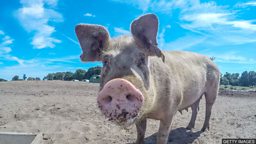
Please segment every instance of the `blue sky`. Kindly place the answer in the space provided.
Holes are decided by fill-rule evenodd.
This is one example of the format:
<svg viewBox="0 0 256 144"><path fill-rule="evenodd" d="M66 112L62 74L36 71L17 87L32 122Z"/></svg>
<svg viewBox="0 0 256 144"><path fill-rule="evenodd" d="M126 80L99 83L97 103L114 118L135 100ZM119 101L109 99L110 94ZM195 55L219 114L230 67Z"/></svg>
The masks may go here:
<svg viewBox="0 0 256 144"><path fill-rule="evenodd" d="M74 1L70 0L0 0L0 78L10 79L15 75L39 76L41 78L51 72L66 71L73 71L79 68L87 69L92 66L102 65L98 62L94 63L82 63L79 58L81 50L74 32L75 25L79 23L87 23L104 25L109 31L112 38L124 34L129 34L130 24L132 20L141 15L147 13L155 13L158 17L160 22L158 36L159 47L163 50L184 50L196 52L206 55L216 57L215 61L218 65L222 72L241 72L247 70L256 70L256 1L216 0L217 1L181 0L78 0Z"/></svg>

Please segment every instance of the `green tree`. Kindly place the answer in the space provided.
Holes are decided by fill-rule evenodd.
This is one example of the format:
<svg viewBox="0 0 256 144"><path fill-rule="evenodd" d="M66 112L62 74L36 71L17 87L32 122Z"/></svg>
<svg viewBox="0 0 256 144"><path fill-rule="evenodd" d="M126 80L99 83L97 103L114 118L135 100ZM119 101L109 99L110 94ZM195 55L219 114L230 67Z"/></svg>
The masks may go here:
<svg viewBox="0 0 256 144"><path fill-rule="evenodd" d="M77 69L73 75L73 78L79 80L79 81L83 80L84 77L86 73L86 71L81 69Z"/></svg>
<svg viewBox="0 0 256 144"><path fill-rule="evenodd" d="M19 80L19 76L17 75L15 75L12 79L12 81L18 81Z"/></svg>
<svg viewBox="0 0 256 144"><path fill-rule="evenodd" d="M54 73L50 73L44 78L48 80L53 80L54 76Z"/></svg>
<svg viewBox="0 0 256 144"><path fill-rule="evenodd" d="M27 79L26 74L23 74L23 80L26 80Z"/></svg>
<svg viewBox="0 0 256 144"><path fill-rule="evenodd" d="M3 82L8 81L2 78L0 78L0 82Z"/></svg>
<svg viewBox="0 0 256 144"><path fill-rule="evenodd" d="M232 73L229 81L230 85L234 86L238 86L239 84L239 73Z"/></svg>
<svg viewBox="0 0 256 144"><path fill-rule="evenodd" d="M89 68L85 75L84 74L84 79L89 79L94 75L100 75L101 73L101 67L92 67L94 68Z"/></svg>
<svg viewBox="0 0 256 144"><path fill-rule="evenodd" d="M241 77L239 79L239 84L242 86L249 86L249 75L247 71L244 71L241 75Z"/></svg>
<svg viewBox="0 0 256 144"><path fill-rule="evenodd" d="M223 85L229 85L229 81L226 77L222 77L220 82L222 86Z"/></svg>
<svg viewBox="0 0 256 144"><path fill-rule="evenodd" d="M249 86L255 86L256 84L256 72L255 71L251 71L248 73L249 81Z"/></svg>
<svg viewBox="0 0 256 144"><path fill-rule="evenodd" d="M75 75L71 72L65 72L64 76L64 80L67 81L71 81L73 79L73 75Z"/></svg>
<svg viewBox="0 0 256 144"><path fill-rule="evenodd" d="M227 72L222 76L225 77L229 82L229 84L232 78L231 77L231 73Z"/></svg>
<svg viewBox="0 0 256 144"><path fill-rule="evenodd" d="M238 86L239 84L239 73L231 73L227 72L222 76L221 80L221 84L222 83L228 84L227 83L230 85L234 86Z"/></svg>
<svg viewBox="0 0 256 144"><path fill-rule="evenodd" d="M53 79L56 80L64 80L64 72L58 72L54 74Z"/></svg>
<svg viewBox="0 0 256 144"><path fill-rule="evenodd" d="M36 79L32 77L28 77L27 80L28 81L34 81Z"/></svg>

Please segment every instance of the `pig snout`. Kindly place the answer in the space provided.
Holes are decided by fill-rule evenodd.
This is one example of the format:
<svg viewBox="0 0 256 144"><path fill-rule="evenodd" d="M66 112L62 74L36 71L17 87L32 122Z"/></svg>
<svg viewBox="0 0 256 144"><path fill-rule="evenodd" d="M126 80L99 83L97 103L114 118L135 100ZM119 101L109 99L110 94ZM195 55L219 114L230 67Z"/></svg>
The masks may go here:
<svg viewBox="0 0 256 144"><path fill-rule="evenodd" d="M97 100L99 107L103 113L109 120L118 122L119 123L126 122L129 120L133 119L137 116L142 105L144 101L144 98L141 91L136 88L132 83L127 80L119 78L118 78L111 80L104 85L103 89L99 92Z"/></svg>

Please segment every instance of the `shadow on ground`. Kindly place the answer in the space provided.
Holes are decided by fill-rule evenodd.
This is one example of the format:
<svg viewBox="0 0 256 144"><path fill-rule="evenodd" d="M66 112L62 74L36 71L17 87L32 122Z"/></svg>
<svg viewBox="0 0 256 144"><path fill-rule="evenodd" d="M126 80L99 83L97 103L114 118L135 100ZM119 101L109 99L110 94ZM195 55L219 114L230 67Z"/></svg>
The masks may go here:
<svg viewBox="0 0 256 144"><path fill-rule="evenodd" d="M193 132L193 131L188 130L185 128L179 128L171 130L170 135L169 133L168 144L190 144L198 140L198 138L202 132L202 131ZM153 134L151 136L147 137L144 139L145 143L146 144L154 144L156 143L156 139L157 133Z"/></svg>
<svg viewBox="0 0 256 144"><path fill-rule="evenodd" d="M179 128L171 130L170 135L169 133L168 144L188 144L192 143L199 137L202 132L202 131L193 132L189 130L188 130L185 128ZM145 144L155 144L156 140L156 137L157 133L154 134L146 138L145 139Z"/></svg>

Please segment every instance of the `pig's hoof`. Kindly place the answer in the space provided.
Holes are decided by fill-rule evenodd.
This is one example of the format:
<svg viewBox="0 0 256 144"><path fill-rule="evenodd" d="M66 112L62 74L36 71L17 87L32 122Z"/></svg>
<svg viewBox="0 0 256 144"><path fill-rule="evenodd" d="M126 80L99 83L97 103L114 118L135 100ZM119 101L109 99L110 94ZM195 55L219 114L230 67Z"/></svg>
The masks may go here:
<svg viewBox="0 0 256 144"><path fill-rule="evenodd" d="M209 132L209 126L205 127L204 127L200 130L203 132L205 132L207 129Z"/></svg>
<svg viewBox="0 0 256 144"><path fill-rule="evenodd" d="M192 130L193 127L191 126L187 126L186 129L188 130Z"/></svg>
<svg viewBox="0 0 256 144"><path fill-rule="evenodd" d="M134 144L144 144L144 141L136 141L136 143Z"/></svg>

